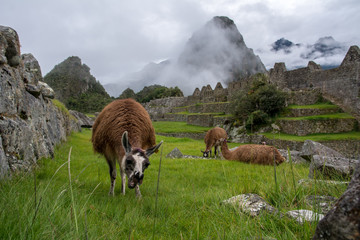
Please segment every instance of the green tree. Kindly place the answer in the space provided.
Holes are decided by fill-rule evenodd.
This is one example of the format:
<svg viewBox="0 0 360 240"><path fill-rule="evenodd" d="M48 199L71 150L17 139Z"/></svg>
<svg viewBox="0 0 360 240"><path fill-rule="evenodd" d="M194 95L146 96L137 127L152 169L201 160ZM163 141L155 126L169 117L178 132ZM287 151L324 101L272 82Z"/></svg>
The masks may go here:
<svg viewBox="0 0 360 240"><path fill-rule="evenodd" d="M113 100L107 93L99 81L97 81L95 77L91 75L90 68L86 65L81 63L81 59L73 56L68 58L61 63L57 65L44 77L44 81L54 90L56 99L64 103L68 109L76 110L85 113L101 111L104 106Z"/></svg>
<svg viewBox="0 0 360 240"><path fill-rule="evenodd" d="M148 102L151 100L156 99L170 97L179 97L183 96L183 94L181 90L177 87L173 88L168 88L164 86L158 85L150 85L152 86L147 86L145 87L140 91L136 94L136 100L141 103Z"/></svg>
<svg viewBox="0 0 360 240"><path fill-rule="evenodd" d="M265 74L258 74L253 77L251 87L241 91L233 97L232 102L233 115L240 120L246 121L246 127L249 131L251 129L253 130L262 125L269 123L270 118L274 117L280 113L285 106L286 102L286 93L280 91L273 85L268 83L267 78Z"/></svg>
<svg viewBox="0 0 360 240"><path fill-rule="evenodd" d="M121 94L122 95L119 95L118 99L124 99L131 98L136 99L136 95L134 91L132 89L128 88L124 90Z"/></svg>

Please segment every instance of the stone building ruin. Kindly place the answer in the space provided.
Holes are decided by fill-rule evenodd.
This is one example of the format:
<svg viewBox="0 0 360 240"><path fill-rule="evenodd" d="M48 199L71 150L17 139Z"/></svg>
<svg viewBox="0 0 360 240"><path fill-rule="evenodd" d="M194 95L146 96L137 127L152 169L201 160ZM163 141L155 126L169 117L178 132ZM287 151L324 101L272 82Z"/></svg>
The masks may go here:
<svg viewBox="0 0 360 240"><path fill-rule="evenodd" d="M307 67L293 70L287 71L284 63L276 63L273 68L269 71L270 81L281 89L287 90L292 92L297 91L307 91L318 90L324 98L341 107L344 111L349 113L355 117L360 123L360 54L360 50L358 46L352 46L348 51L343 61L339 67L322 71L321 66L311 61L309 62Z"/></svg>
<svg viewBox="0 0 360 240"><path fill-rule="evenodd" d="M316 92L324 98L341 107L346 112L351 113L360 123L360 50L358 46L352 46L348 51L343 61L339 67L327 70L323 70L321 66L312 61L309 62L307 67L291 70L286 69L285 63L275 63L274 67L268 73L270 83L274 84L279 88L288 92L298 92L303 98L307 98L305 92ZM229 101L231 96L243 89L251 83L251 78L246 78L239 81L234 81L229 83L227 88L223 88L222 84L218 82L214 90L208 85L202 87L201 91L197 87L192 95L184 102L193 103L224 102Z"/></svg>
<svg viewBox="0 0 360 240"><path fill-rule="evenodd" d="M331 69L323 70L321 66L312 61L309 62L307 67L287 71L285 63L275 63L274 67L267 73L269 77L269 82L276 85L280 89L290 93L289 104L306 105L315 103L321 98L328 100L337 105L344 111L352 115L360 122L360 50L358 46L352 46L349 49L343 61L339 67ZM188 106L201 103L224 103L230 101L231 96L244 89L252 83L251 77L236 81L230 82L225 89L219 81L214 89L209 85L194 90L193 94L187 97L160 99L153 100L144 105L154 119L161 120L165 113L172 113L170 106L177 107Z"/></svg>

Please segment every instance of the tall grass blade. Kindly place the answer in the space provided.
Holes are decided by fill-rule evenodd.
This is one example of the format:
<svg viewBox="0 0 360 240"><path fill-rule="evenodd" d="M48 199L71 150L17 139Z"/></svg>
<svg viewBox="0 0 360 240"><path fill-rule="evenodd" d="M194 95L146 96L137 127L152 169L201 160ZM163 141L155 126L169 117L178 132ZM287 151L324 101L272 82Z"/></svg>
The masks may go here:
<svg viewBox="0 0 360 240"><path fill-rule="evenodd" d="M68 158L68 167L69 183L70 192L71 196L72 206L74 213L74 218L76 231L78 234L78 227L76 211L75 206L74 197L72 187L71 178L70 163L72 147L70 147Z"/></svg>
<svg viewBox="0 0 360 240"><path fill-rule="evenodd" d="M88 236L87 223L87 216L86 211L84 216L85 218L85 239L88 240Z"/></svg>
<svg viewBox="0 0 360 240"><path fill-rule="evenodd" d="M295 178L294 174L293 163L291 156L290 150L288 146L288 153L289 159L291 170L292 175L293 185L295 191L295 195L297 193L296 188Z"/></svg>
<svg viewBox="0 0 360 240"><path fill-rule="evenodd" d="M278 189L277 176L276 171L276 167L275 154L275 150L274 148L273 154L273 158L274 170L274 174L275 188L277 194L279 194Z"/></svg>
<svg viewBox="0 0 360 240"><path fill-rule="evenodd" d="M163 150L163 144L161 147L161 151L159 165L158 175L157 184L156 194L154 216L153 233L152 239L155 239L156 220L157 214L158 199L158 195L160 180L160 176L161 166Z"/></svg>
<svg viewBox="0 0 360 240"><path fill-rule="evenodd" d="M37 190L36 175L36 167L34 167L33 172L34 170L33 174L34 172L34 205L36 208L37 204Z"/></svg>
<svg viewBox="0 0 360 240"><path fill-rule="evenodd" d="M83 206L80 212L80 215L82 211L83 212L86 206L88 201L89 201L90 198L98 187L100 186L101 182L97 184L97 185L90 194Z"/></svg>
<svg viewBox="0 0 360 240"><path fill-rule="evenodd" d="M65 161L62 165L60 165L56 171L55 171L53 175L49 181L47 185L42 193L42 195L44 195L47 189L55 176L62 167L66 165L65 164L69 161Z"/></svg>

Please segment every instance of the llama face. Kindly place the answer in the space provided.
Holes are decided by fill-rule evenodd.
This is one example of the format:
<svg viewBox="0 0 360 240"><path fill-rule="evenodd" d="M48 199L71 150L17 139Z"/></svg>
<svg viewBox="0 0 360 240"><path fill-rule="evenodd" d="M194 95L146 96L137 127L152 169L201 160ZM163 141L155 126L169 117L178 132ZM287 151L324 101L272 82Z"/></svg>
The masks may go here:
<svg viewBox="0 0 360 240"><path fill-rule="evenodd" d="M142 184L145 169L150 165L149 157L158 150L162 143L162 141L158 144L146 150L144 150L137 148L132 149L131 145L128 138L128 133L129 132L125 131L122 136L122 145L125 152L125 155L122 160L122 168L125 172L128 178L128 187L133 188L137 185Z"/></svg>
<svg viewBox="0 0 360 240"><path fill-rule="evenodd" d="M144 151L140 149L136 149L131 152L131 154L127 154L124 158L125 164L125 172L128 178L128 187L132 189L133 188L137 185L141 185L143 181L145 168L146 169L150 164L150 162Z"/></svg>
<svg viewBox="0 0 360 240"><path fill-rule="evenodd" d="M209 151L204 151L203 153L203 157L207 157L205 158L210 157L211 152Z"/></svg>

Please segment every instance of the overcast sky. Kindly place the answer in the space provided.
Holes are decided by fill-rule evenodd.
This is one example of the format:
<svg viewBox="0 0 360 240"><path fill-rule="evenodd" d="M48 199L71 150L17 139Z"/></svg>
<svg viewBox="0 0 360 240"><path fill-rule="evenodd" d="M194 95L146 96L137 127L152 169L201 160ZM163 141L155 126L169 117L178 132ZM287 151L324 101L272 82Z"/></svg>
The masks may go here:
<svg viewBox="0 0 360 240"><path fill-rule="evenodd" d="M8 26L14 28L20 37L21 49L22 53L32 53L39 62L44 76L55 66L70 56L79 56L85 64L91 68L91 73L103 84L114 82L122 76L141 69L149 62L157 62L167 59L176 59L193 32L199 29L214 16L227 16L234 20L248 47L253 49L260 57L267 68L272 67L275 62L284 61L289 66L296 56L289 54L276 53L269 51L272 43L283 37L295 43L314 44L320 37L331 36L337 41L347 46L360 45L360 0L269 0L265 1L237 0L135 0L128 1L120 0L104 0L100 1L88 0L0 0L0 25ZM338 56L335 61L341 61L344 56Z"/></svg>

